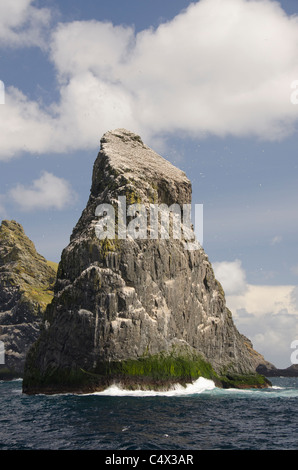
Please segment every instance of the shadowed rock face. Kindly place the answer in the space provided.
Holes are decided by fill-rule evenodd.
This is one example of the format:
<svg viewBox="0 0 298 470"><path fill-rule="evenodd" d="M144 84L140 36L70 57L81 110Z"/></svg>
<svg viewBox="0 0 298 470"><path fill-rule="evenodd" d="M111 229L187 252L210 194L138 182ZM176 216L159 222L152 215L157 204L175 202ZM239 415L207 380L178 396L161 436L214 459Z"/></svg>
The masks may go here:
<svg viewBox="0 0 298 470"><path fill-rule="evenodd" d="M265 361L253 348L249 340L237 331L230 312L226 307L223 289L216 279L207 255L197 242L196 249L188 250L183 239L167 238L149 239L128 237L99 240L95 230L101 218L96 208L104 203L114 205L116 215L119 206L119 196L126 196L127 205L138 203L147 207L151 204L176 204L181 208L191 202L191 184L186 175L145 145L139 136L123 129L104 134L101 143L101 148L94 165L89 201L72 233L69 245L63 250L59 266L54 298L46 313L43 333L28 354L23 387L26 393L62 391L100 390L114 381L133 387L166 387L175 382L185 382L203 375L220 381L225 384L235 376L255 376L256 367ZM116 229L120 227L116 216ZM150 223L146 233L150 234Z"/></svg>
<svg viewBox="0 0 298 470"><path fill-rule="evenodd" d="M28 350L38 337L43 314L47 304L53 299L53 289L56 273L44 258L38 254L33 244L25 234L22 226L14 221L3 220L0 229L0 341L4 342L5 356L5 363L0 365L0 378L8 378L23 375L25 357Z"/></svg>

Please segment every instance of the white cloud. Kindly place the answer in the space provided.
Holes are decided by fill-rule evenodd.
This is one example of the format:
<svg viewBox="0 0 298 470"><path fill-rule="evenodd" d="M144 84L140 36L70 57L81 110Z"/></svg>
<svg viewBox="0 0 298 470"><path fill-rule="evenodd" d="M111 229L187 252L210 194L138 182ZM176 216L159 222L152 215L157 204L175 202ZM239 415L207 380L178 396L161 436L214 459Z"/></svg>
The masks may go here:
<svg viewBox="0 0 298 470"><path fill-rule="evenodd" d="M269 139L281 139L294 130L298 116L298 107L290 102L292 82L298 78L298 17L288 17L277 2L265 0L203 0L192 4L174 19L154 29L149 29L136 34L131 27L116 26L98 21L77 21L58 25L50 40L50 58L56 69L61 99L47 109L42 109L38 103L29 101L14 89L7 90L7 105L0 107L0 127L5 137L0 144L0 159L6 159L24 150L41 153L47 151L62 152L80 148L97 148L103 132L116 127L126 127L141 134L148 143L167 132L185 132L194 136L217 135L254 136ZM24 24L33 8L35 21L39 26L45 24L48 13L32 6L30 1L17 0L18 12L14 26L8 14L3 20L5 36L11 43L20 41L20 35L14 36L15 28ZM27 9L20 10L20 5L27 5ZM27 28L27 44L29 39Z"/></svg>
<svg viewBox="0 0 298 470"><path fill-rule="evenodd" d="M291 298L291 302L295 309L298 311L298 286L296 286L296 288L295 286L291 292L290 296Z"/></svg>
<svg viewBox="0 0 298 470"><path fill-rule="evenodd" d="M227 295L226 298L227 305L232 312L235 323L239 331L250 338L256 350L277 367L283 368L291 366L291 345L292 341L298 339L298 318L297 287L289 285L280 286L262 285L248 285L245 293L241 295Z"/></svg>
<svg viewBox="0 0 298 470"><path fill-rule="evenodd" d="M245 271L241 265L240 259L233 262L225 262L213 263L215 275L222 285L226 295L226 306L231 310L235 324L240 332L250 338L253 344L254 348L277 367L283 368L291 366L291 343L298 338L298 286L288 285L252 285L247 283Z"/></svg>
<svg viewBox="0 0 298 470"><path fill-rule="evenodd" d="M54 123L49 114L41 110L38 103L31 101L20 91L14 87L7 87L5 94L6 105L0 106L0 124L1 132L0 155L0 160L8 160L13 156L21 152L41 153L51 148L53 150L55 143L54 134L55 136Z"/></svg>
<svg viewBox="0 0 298 470"><path fill-rule="evenodd" d="M20 184L10 190L10 195L13 201L24 211L28 211L46 209L62 209L73 202L74 194L68 182L65 180L47 172L43 172L40 178L36 180L34 180L31 186L27 188Z"/></svg>
<svg viewBox="0 0 298 470"><path fill-rule="evenodd" d="M246 291L247 287L246 282L246 277L245 272L241 265L241 260L236 260L232 262L215 262L213 265L215 276L219 281L222 285L225 291L226 295L237 295L241 294Z"/></svg>
<svg viewBox="0 0 298 470"><path fill-rule="evenodd" d="M235 309L236 301L227 296L227 303L233 314L234 321L239 331L249 337L253 344L255 349L262 354L269 361L279 368L285 368L291 366L291 343L298 338L298 309L294 309L292 303L285 301L282 307L282 299L284 302L284 289L287 287L289 292L293 287L291 286L275 286L276 298L280 292L280 310L277 309L277 305L273 305L273 309L275 309L275 313L269 310L262 310L262 305L270 304L270 299L267 298L268 293L267 286L263 286L263 293L259 292L260 305L257 311L249 311L244 308ZM250 286L251 294L255 288L261 289L262 286ZM246 305L246 299L244 299L238 304L242 306Z"/></svg>
<svg viewBox="0 0 298 470"><path fill-rule="evenodd" d="M53 34L51 46L51 53L52 59L58 71L60 80L66 80L79 75L88 71L92 72L95 76L107 81L114 82L121 81L121 76L117 77L117 72L127 60L129 55L129 51L134 48L135 35L132 27L114 26L110 23L92 20L90 21L76 21L71 23L59 24Z"/></svg>
<svg viewBox="0 0 298 470"><path fill-rule="evenodd" d="M273 237L270 243L273 246L281 242L282 240L282 236L277 235Z"/></svg>
<svg viewBox="0 0 298 470"><path fill-rule="evenodd" d="M246 289L244 293L235 295L227 293L227 297L231 310L236 312L241 309L244 309L251 314L256 315L263 315L269 313L273 315L277 315L286 310L288 314L298 314L297 308L292 300L292 293L295 286L287 285L282 286L270 285L253 285L247 284Z"/></svg>
<svg viewBox="0 0 298 470"><path fill-rule="evenodd" d="M22 47L27 46L32 46L45 47L45 43L44 34L45 30L49 24L51 16L50 10L46 8L38 8L34 6L35 0L16 0L10 1L0 0L0 46Z"/></svg>

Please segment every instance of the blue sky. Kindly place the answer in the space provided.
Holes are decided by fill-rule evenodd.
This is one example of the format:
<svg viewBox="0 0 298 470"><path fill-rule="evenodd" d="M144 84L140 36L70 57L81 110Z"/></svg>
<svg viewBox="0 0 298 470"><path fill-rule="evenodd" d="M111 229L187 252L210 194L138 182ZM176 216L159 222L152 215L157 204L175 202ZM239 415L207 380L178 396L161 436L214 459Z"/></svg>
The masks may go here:
<svg viewBox="0 0 298 470"><path fill-rule="evenodd" d="M268 0L202 0L197 2L166 0L108 0L15 0L0 3L0 79L5 83L5 104L0 104L0 218L14 219L21 223L41 254L53 261L59 261L62 249L67 245L71 232L88 200L93 164L99 149L99 142L103 133L113 128L124 127L140 134L148 145L186 172L193 185L193 203L204 204L204 247L226 292L227 301L239 330L249 336L257 350L279 367L290 366L291 342L298 338L298 260L297 239L298 227L297 142L298 106L290 101L293 81L298 80L298 6L295 0L276 2Z"/></svg>

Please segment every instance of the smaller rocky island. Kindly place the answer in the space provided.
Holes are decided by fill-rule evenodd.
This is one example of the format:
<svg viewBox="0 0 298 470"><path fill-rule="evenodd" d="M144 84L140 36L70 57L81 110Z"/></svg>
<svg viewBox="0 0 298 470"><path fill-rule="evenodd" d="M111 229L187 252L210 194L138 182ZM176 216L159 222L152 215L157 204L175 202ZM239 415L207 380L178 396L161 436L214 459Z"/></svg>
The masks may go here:
<svg viewBox="0 0 298 470"><path fill-rule="evenodd" d="M267 377L298 377L298 364L292 364L292 365L288 367L283 369L277 368L275 366L267 364L260 364L257 368L257 372Z"/></svg>
<svg viewBox="0 0 298 470"><path fill-rule="evenodd" d="M23 377L25 358L28 350L38 337L46 306L51 302L54 294L53 290L56 277L55 263L50 263L42 256L38 254L33 243L26 235L22 226L14 221L3 220L0 227L0 337L1 345L4 349L2 353L2 360L0 366L0 380Z"/></svg>

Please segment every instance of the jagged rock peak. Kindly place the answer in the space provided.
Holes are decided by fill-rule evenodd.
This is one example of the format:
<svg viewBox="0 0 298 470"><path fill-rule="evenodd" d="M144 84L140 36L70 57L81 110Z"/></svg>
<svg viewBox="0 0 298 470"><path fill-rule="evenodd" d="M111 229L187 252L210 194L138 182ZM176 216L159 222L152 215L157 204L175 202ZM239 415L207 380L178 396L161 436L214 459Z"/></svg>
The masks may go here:
<svg viewBox="0 0 298 470"><path fill-rule="evenodd" d="M20 224L13 220L3 220L0 227L0 263L3 264L8 260L10 262L9 255L14 248L14 253L18 252L21 256L21 248L26 247L26 253L36 253L34 245L30 239L26 236L23 228Z"/></svg>
<svg viewBox="0 0 298 470"><path fill-rule="evenodd" d="M27 237L21 224L20 224L13 220L2 220L0 228L0 265L4 265L8 262L16 262L22 258L27 259L31 256L40 262L45 262L45 258L38 254L35 247L34 243Z"/></svg>
<svg viewBox="0 0 298 470"><path fill-rule="evenodd" d="M96 207L103 203L115 204L119 196L125 196L128 204L136 203L149 204L165 204L169 206L176 203L182 208L184 204L191 204L192 194L192 184L183 171L177 168L167 160L143 143L141 137L134 133L124 129L117 129L105 133L101 140L101 146L93 167L92 181L89 199L87 205L73 230L70 239L73 240L79 233L80 237L88 228L94 219Z"/></svg>
<svg viewBox="0 0 298 470"><path fill-rule="evenodd" d="M146 178L152 180L160 180L163 178L179 184L189 184L189 181L184 172L173 165L146 145L143 142L140 136L124 129L119 129L105 133L101 140L101 149L102 153L108 156L111 166L116 170L129 174L135 179L139 178L142 179Z"/></svg>
<svg viewBox="0 0 298 470"><path fill-rule="evenodd" d="M138 203L191 204L191 184L186 175L144 144L140 137L124 129L119 129L103 135L100 150L94 164L91 190L88 202L72 234L69 245L63 250L57 276L54 299L46 311L45 326L38 340L28 353L22 390L27 393L100 390L115 382L132 387L169 387L175 383L185 383L203 375L228 385L242 384L260 386L268 384L256 375L256 367L263 360L250 343L237 329L225 301L224 291L215 276L210 262L201 245L193 250L186 249L184 240L171 237L153 239L149 237L97 237L95 228L101 216L95 210L102 202L114 205L120 195L125 195L128 205Z"/></svg>
<svg viewBox="0 0 298 470"><path fill-rule="evenodd" d="M105 189L115 190L128 185L132 186L136 192L135 199L152 202L157 200L157 196L159 202L184 204L183 203L191 203L191 183L183 171L177 168L165 159L143 143L140 136L124 129L119 129L105 133L101 140L101 148L94 165L92 183L91 194L96 197ZM102 185L104 182L104 189Z"/></svg>
<svg viewBox="0 0 298 470"><path fill-rule="evenodd" d="M0 274L2 281L5 277L10 279L15 278L14 282L22 293L32 300L38 297L36 290L40 290L44 289L44 293L40 292L41 307L45 307L47 299L47 291L54 282L56 277L56 272L47 260L41 255L37 251L33 242L28 238L23 229L22 225L13 220L3 220L0 227Z"/></svg>

